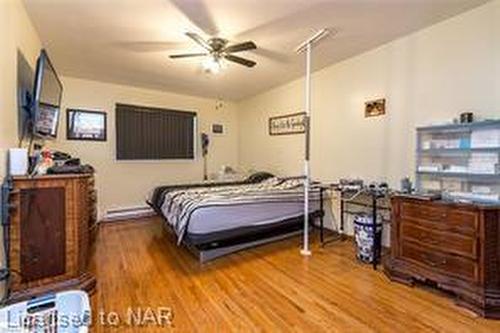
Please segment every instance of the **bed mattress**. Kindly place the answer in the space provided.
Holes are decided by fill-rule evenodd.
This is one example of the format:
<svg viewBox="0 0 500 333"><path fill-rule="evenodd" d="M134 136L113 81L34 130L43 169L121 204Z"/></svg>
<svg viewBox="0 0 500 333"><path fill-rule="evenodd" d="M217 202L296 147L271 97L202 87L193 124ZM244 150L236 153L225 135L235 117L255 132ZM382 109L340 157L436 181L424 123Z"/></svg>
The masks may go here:
<svg viewBox="0 0 500 333"><path fill-rule="evenodd" d="M204 207L195 211L191 216L187 231L190 234L204 234L232 229L270 224L303 215L303 211L304 207L302 202L285 202L277 203L269 202L267 203L244 204L225 206ZM319 209L319 202L311 203L310 213Z"/></svg>
<svg viewBox="0 0 500 333"><path fill-rule="evenodd" d="M215 235L220 236L266 230L268 226L275 226L284 221L298 223L297 218L302 217L304 207L302 182L297 180L280 180L272 179L259 184L248 184L203 188L198 187L191 189L177 189L170 191L165 191L164 196L160 201L162 204L159 210L165 218L166 222L176 232L179 242L185 237L189 240L211 240ZM312 191L310 205L310 213L320 210L319 191Z"/></svg>

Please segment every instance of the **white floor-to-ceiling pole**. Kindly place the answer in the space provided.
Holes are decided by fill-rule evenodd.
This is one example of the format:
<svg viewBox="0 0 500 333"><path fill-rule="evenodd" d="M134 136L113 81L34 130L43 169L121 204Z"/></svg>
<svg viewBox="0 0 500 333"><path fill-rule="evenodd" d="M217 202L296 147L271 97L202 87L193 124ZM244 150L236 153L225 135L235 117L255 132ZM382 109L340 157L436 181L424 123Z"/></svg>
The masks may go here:
<svg viewBox="0 0 500 333"><path fill-rule="evenodd" d="M311 43L308 43L306 47L306 68L305 91L305 148L304 171L304 222L303 243L303 247L300 254L307 256L312 254L309 248L309 197L310 175L310 151L309 153L310 145L310 131L311 95L310 97L311 91Z"/></svg>
<svg viewBox="0 0 500 333"><path fill-rule="evenodd" d="M301 251L302 255L307 256L312 255L309 246L309 199L311 179L310 166L310 135L311 113L311 61L312 45L328 34L328 29L323 29L314 35L299 46L296 51L298 53L306 52L306 57L305 97L305 148L304 171L304 221L303 244Z"/></svg>

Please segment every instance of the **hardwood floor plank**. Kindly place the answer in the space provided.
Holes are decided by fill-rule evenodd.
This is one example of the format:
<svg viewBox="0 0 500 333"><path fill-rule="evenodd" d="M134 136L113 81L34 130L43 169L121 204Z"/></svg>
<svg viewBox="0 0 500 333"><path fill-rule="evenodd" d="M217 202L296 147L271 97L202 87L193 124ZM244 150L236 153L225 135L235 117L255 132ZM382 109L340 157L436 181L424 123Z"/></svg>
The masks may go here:
<svg viewBox="0 0 500 333"><path fill-rule="evenodd" d="M98 236L91 266L97 277L97 292L92 299L94 322L91 332L342 332L500 332L500 321L485 320L457 307L449 297L427 288L413 288L390 282L384 274L356 261L353 246L351 242L333 243L324 248L313 242L313 257L299 256L300 238L294 238L236 253L202 265L185 249L177 246L173 236L163 231L159 217L140 220L103 225ZM133 327L123 324L116 327L100 324L100 312L108 314L114 311L124 319L128 309L170 307L173 311L173 325L169 328L148 325Z"/></svg>

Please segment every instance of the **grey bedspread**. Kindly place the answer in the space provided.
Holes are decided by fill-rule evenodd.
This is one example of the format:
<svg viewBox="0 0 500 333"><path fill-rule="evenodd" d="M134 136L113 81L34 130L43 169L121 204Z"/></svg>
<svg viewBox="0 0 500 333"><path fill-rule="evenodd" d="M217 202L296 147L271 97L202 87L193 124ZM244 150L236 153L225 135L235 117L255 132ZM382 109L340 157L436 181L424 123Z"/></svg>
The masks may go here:
<svg viewBox="0 0 500 333"><path fill-rule="evenodd" d="M304 198L304 189L302 180L294 179L287 179L271 178L260 183L214 187L202 187L187 189L174 190L166 193L161 209L166 219L176 233L180 244L188 227L190 219L194 212L206 208L210 208L213 213L213 208L224 206L233 206L264 203L280 203L303 202ZM319 190L313 187L311 193L310 201L315 201L319 200ZM225 219L225 216L220 216L220 219Z"/></svg>

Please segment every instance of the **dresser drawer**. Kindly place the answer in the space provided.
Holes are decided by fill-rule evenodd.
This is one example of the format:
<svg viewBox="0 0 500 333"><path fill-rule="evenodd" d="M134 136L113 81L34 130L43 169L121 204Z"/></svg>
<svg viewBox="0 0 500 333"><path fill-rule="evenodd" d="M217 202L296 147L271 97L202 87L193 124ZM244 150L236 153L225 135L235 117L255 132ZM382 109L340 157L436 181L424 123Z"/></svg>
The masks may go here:
<svg viewBox="0 0 500 333"><path fill-rule="evenodd" d="M478 214L475 210L460 209L456 208L450 209L443 205L436 205L428 204L426 205L408 202L404 202L401 206L401 218L404 220L410 220L417 224L427 228L456 233L464 235L475 236L478 229Z"/></svg>
<svg viewBox="0 0 500 333"><path fill-rule="evenodd" d="M402 244L401 250L401 254L404 259L411 261L424 266L432 271L437 272L467 280L477 282L478 278L478 264L472 260L465 258L452 255L448 255L443 253L437 252L428 248L407 241Z"/></svg>
<svg viewBox="0 0 500 333"><path fill-rule="evenodd" d="M474 235L477 234L479 227L479 212L462 209L450 209L447 213L447 223L451 229L464 234Z"/></svg>
<svg viewBox="0 0 500 333"><path fill-rule="evenodd" d="M401 218L419 219L428 221L433 222L441 222L445 220L447 211L446 207L442 206L425 205L409 202L404 202L401 206Z"/></svg>
<svg viewBox="0 0 500 333"><path fill-rule="evenodd" d="M475 260L478 256L477 249L477 237L469 236L459 234L428 229L416 224L409 220L403 220L401 224L401 237L405 240L413 241L417 243L438 248L441 251L464 256Z"/></svg>

